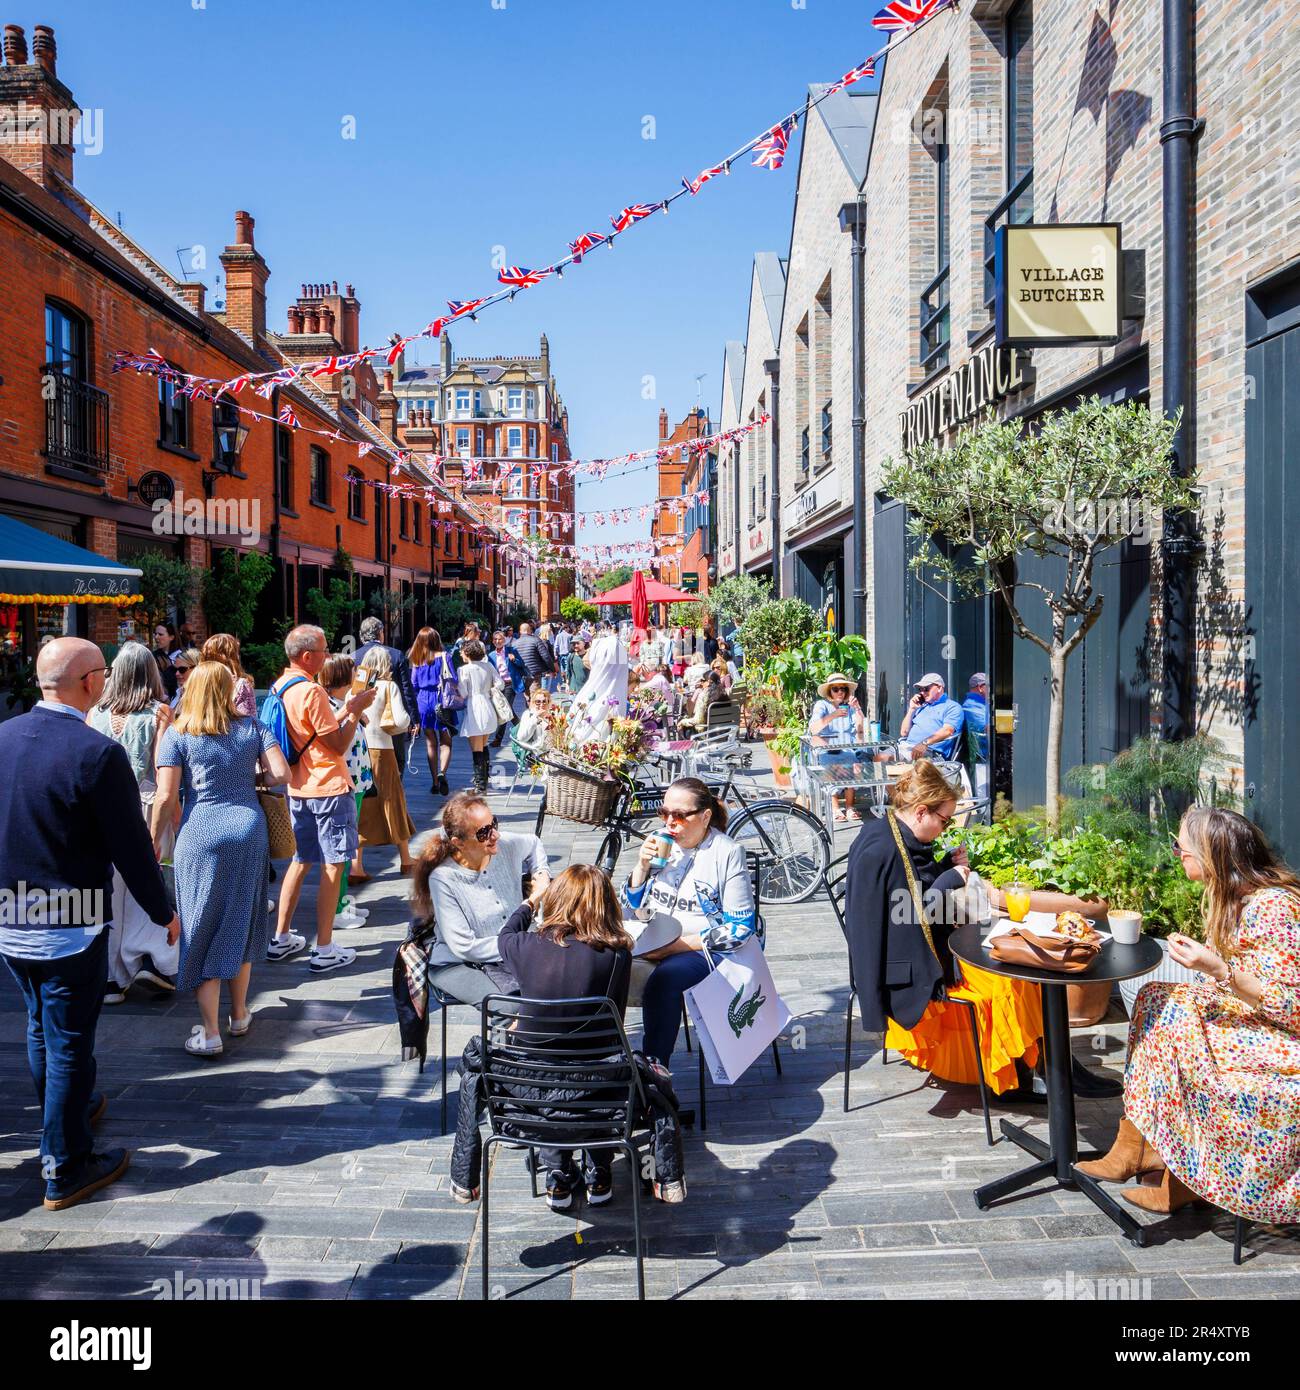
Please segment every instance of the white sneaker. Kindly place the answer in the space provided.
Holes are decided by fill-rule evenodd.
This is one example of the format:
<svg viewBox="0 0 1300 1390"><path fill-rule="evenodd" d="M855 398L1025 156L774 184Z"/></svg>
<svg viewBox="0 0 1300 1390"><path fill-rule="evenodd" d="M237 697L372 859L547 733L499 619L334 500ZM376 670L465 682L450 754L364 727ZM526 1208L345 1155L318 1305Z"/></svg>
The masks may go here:
<svg viewBox="0 0 1300 1390"><path fill-rule="evenodd" d="M241 1019L237 1019L232 1016L228 1017L228 1031L232 1037L238 1037L246 1035L251 1027L252 1016L251 1011Z"/></svg>
<svg viewBox="0 0 1300 1390"><path fill-rule="evenodd" d="M305 949L307 944L304 937L291 931L287 934L274 936L267 947L266 956L267 960L272 961L281 960L298 953Z"/></svg>
<svg viewBox="0 0 1300 1390"><path fill-rule="evenodd" d="M358 904L352 895L346 895L342 901L339 908L340 914L349 914L366 918L369 914L369 909Z"/></svg>
<svg viewBox="0 0 1300 1390"><path fill-rule="evenodd" d="M209 1058L219 1056L223 1051L223 1044L219 1035L209 1038L202 1025L197 1025L192 1029L190 1037L184 1043L185 1050L192 1055Z"/></svg>
<svg viewBox="0 0 1300 1390"><path fill-rule="evenodd" d="M334 916L333 923L334 929L352 929L364 927L367 923L367 918L351 910L346 909Z"/></svg>
<svg viewBox="0 0 1300 1390"><path fill-rule="evenodd" d="M355 949L331 945L327 952L322 952L319 947L313 948L309 962L309 969L314 973L321 973L345 967L353 963L356 957Z"/></svg>

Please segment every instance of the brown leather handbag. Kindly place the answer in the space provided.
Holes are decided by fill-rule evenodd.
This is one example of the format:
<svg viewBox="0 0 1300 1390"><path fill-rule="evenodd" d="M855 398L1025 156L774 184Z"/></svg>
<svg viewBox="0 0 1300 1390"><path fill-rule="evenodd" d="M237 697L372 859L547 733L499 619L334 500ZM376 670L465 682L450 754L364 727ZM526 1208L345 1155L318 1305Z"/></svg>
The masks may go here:
<svg viewBox="0 0 1300 1390"><path fill-rule="evenodd" d="M991 942L991 956L999 962L1066 973L1078 973L1084 971L1093 963L1100 951L1100 944L1035 933L1024 927L1016 927Z"/></svg>

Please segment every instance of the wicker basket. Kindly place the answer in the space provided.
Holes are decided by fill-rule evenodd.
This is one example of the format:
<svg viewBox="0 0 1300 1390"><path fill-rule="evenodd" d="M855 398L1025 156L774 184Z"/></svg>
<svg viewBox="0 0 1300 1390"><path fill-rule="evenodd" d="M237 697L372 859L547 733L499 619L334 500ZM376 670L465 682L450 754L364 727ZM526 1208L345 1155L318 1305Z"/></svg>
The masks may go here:
<svg viewBox="0 0 1300 1390"><path fill-rule="evenodd" d="M607 780L589 772L546 757L545 801L546 815L589 825L603 825L610 815L621 791L621 784L615 780Z"/></svg>

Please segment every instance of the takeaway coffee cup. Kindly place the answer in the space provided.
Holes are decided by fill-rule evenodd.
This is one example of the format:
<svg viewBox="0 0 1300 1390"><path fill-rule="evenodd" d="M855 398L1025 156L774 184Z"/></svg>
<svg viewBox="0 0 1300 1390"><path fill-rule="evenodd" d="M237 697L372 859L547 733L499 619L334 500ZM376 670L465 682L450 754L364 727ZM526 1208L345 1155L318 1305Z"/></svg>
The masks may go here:
<svg viewBox="0 0 1300 1390"><path fill-rule="evenodd" d="M1136 945L1141 938L1143 918L1142 914L1134 911L1119 910L1108 913L1108 925L1115 943L1125 945Z"/></svg>

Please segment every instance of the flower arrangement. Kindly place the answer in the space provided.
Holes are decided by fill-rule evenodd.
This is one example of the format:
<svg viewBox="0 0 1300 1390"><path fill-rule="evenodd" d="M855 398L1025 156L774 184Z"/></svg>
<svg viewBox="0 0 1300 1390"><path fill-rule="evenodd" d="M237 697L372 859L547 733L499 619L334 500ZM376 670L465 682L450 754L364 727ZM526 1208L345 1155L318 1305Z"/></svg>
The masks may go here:
<svg viewBox="0 0 1300 1390"><path fill-rule="evenodd" d="M643 760L651 745L652 736L639 717L613 715L606 727L591 735L588 720L572 721L567 710L553 707L545 717L552 751L548 760L599 776L604 780L631 783L637 765ZM611 708L617 709L617 702L610 701Z"/></svg>
<svg viewBox="0 0 1300 1390"><path fill-rule="evenodd" d="M663 727L668 717L668 704L661 694L651 689L640 688L630 691L628 698L628 717L637 720L646 727L647 732L655 732Z"/></svg>

